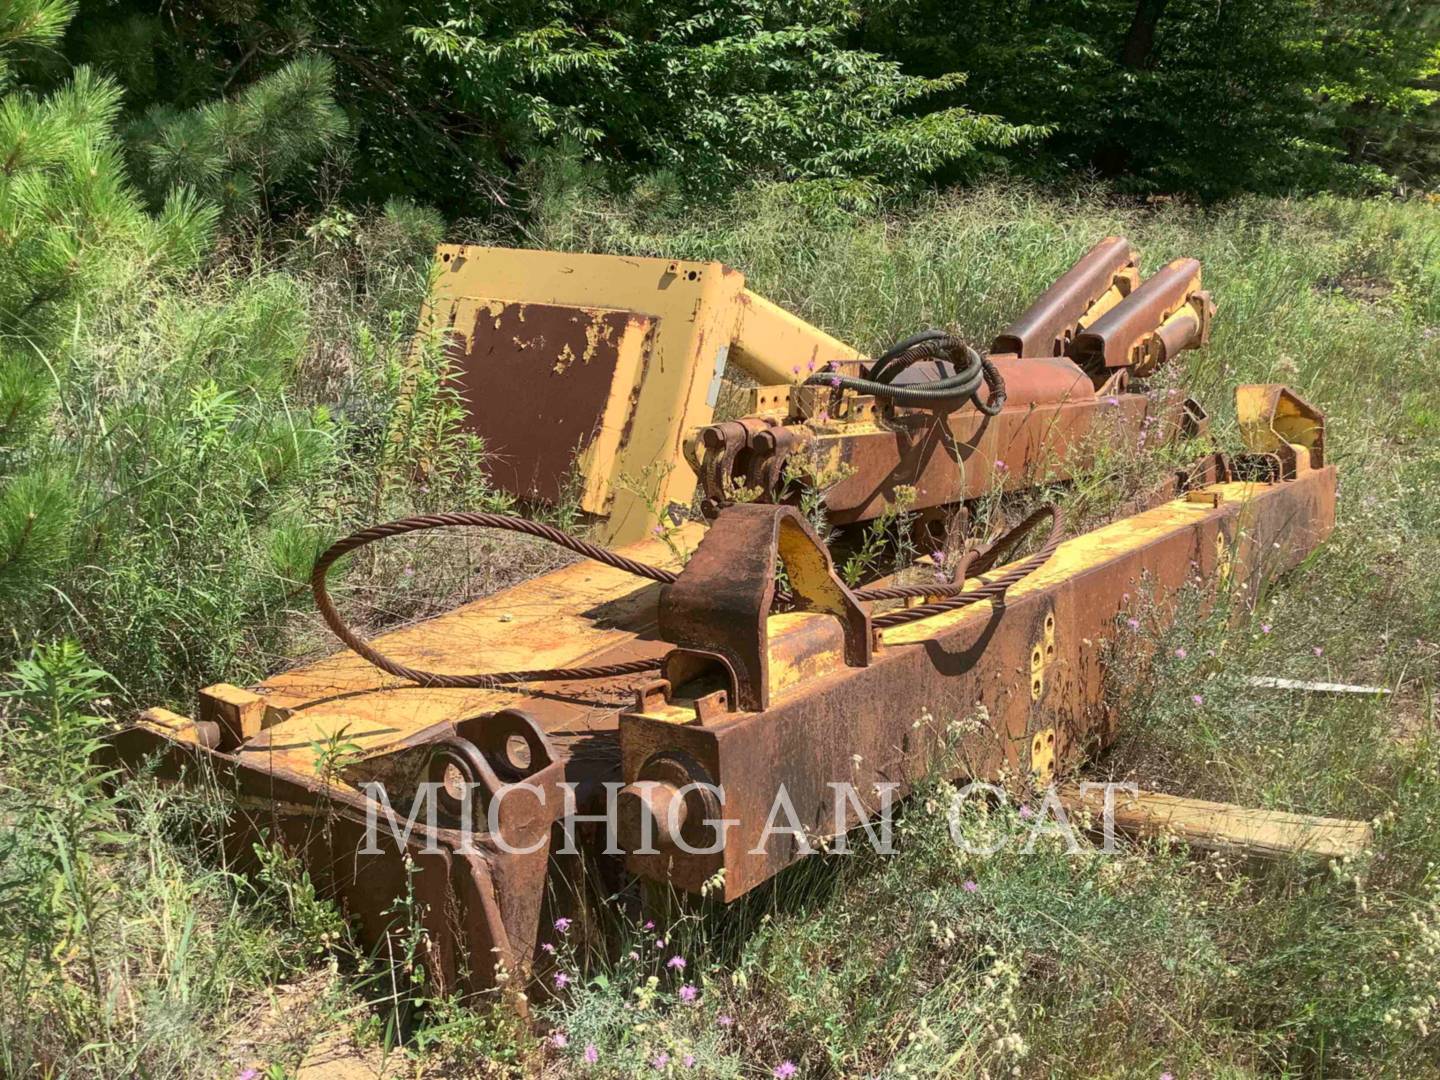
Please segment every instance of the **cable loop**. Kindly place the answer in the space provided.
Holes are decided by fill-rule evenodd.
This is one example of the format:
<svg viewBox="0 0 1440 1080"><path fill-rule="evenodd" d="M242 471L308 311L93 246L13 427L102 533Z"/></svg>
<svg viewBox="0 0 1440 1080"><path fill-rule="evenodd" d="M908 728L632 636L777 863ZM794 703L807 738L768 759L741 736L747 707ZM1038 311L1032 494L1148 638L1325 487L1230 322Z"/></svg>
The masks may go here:
<svg viewBox="0 0 1440 1080"><path fill-rule="evenodd" d="M311 576L312 591L321 614L329 629L347 646L378 669L421 686L439 688L486 689L519 682L587 680L639 674L663 667L661 658L590 667L541 669L459 675L439 673L400 664L371 646L345 623L327 592L328 573L338 559L368 544L408 533L451 527L484 527L517 532L550 542L613 568L660 583L675 582L677 573L634 560L545 524L513 516L478 511L407 517L361 530L333 544L316 563ZM969 564L962 562L956 582L935 586L900 586L856 590L855 595L861 602L941 595L945 600L876 617L872 624L880 628L902 624L985 600L1002 597L1007 589L1047 561L1059 543L1063 520L1057 507L1051 504L1038 509ZM964 592L964 578L984 573L1010 551L1046 513L1052 517L1052 532L1040 550L993 581Z"/></svg>

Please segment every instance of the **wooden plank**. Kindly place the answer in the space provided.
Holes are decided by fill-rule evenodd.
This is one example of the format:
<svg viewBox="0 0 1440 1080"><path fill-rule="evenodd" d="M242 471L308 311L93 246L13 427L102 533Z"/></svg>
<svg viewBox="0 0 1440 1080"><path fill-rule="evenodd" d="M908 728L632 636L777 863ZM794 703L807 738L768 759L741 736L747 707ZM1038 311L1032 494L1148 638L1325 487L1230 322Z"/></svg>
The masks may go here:
<svg viewBox="0 0 1440 1080"><path fill-rule="evenodd" d="M1180 797L1154 792L1116 790L1114 804L1115 831L1135 837L1170 836L1198 849L1229 851L1262 858L1277 859L1300 856L1326 859L1360 855L1373 841L1373 828L1367 822L1290 813ZM1087 788L1083 795L1077 786L1062 788L1060 798L1068 813L1087 812L1097 829L1103 820L1105 796L1104 787Z"/></svg>
<svg viewBox="0 0 1440 1080"><path fill-rule="evenodd" d="M1384 687L1327 682L1308 681L1274 677L1248 676L1243 679L1246 685L1264 689L1294 690L1306 692L1371 695L1376 696L1387 696L1392 693L1391 689Z"/></svg>

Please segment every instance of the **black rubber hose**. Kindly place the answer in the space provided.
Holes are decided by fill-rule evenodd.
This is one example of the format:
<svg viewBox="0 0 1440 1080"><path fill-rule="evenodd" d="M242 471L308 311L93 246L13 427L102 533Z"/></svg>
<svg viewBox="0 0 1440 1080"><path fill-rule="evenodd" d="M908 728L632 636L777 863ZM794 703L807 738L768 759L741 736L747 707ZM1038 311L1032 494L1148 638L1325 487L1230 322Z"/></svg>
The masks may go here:
<svg viewBox="0 0 1440 1080"><path fill-rule="evenodd" d="M806 378L805 385L828 386L880 398L898 405L930 406L938 402L969 397L984 414L995 415L1005 404L1004 380L992 362L944 331L928 330L893 345L872 365L864 378L824 372ZM917 362L928 359L950 362L956 369L956 375L919 384L895 386L893 380L900 371ZM989 401L982 400L978 392L982 382L990 389Z"/></svg>

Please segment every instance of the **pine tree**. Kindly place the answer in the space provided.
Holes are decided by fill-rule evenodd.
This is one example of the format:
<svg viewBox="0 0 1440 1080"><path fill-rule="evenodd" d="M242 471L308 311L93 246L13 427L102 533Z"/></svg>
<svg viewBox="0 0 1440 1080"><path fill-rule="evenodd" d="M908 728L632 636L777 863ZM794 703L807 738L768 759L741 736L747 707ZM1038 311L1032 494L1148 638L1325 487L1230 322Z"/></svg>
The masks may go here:
<svg viewBox="0 0 1440 1080"><path fill-rule="evenodd" d="M184 190L175 190L153 217L127 181L115 128L121 102L118 86L82 67L67 84L41 98L16 85L16 68L26 51L56 43L74 10L68 0L17 0L0 11L0 603L9 600L67 557L67 524L75 509L72 475L61 462L48 461L44 435L63 367L58 347L86 299L137 274L178 270L190 264L205 248L216 213Z"/></svg>
<svg viewBox="0 0 1440 1080"><path fill-rule="evenodd" d="M130 130L129 141L139 174L154 199L182 183L223 207L228 217L266 209L276 193L297 180L342 139L348 129L347 119L332 97L333 67L328 59L313 55L302 57L247 86L241 93L188 110L156 105Z"/></svg>

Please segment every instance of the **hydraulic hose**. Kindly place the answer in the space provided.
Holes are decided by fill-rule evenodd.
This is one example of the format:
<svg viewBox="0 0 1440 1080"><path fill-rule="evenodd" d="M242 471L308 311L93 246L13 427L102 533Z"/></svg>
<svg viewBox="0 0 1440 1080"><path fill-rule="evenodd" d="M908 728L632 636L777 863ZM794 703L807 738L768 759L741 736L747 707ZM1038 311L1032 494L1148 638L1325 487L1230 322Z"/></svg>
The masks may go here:
<svg viewBox="0 0 1440 1080"><path fill-rule="evenodd" d="M941 330L927 330L897 343L878 358L864 377L845 376L830 372L818 372L804 380L807 386L828 386L877 397L901 406L932 406L939 402L970 398L983 414L994 416L1003 408L1006 396L1003 378L993 362L953 336ZM947 361L955 368L955 375L916 384L894 385L893 380L904 369L923 360ZM982 383L989 389L989 399L983 399L979 393Z"/></svg>

